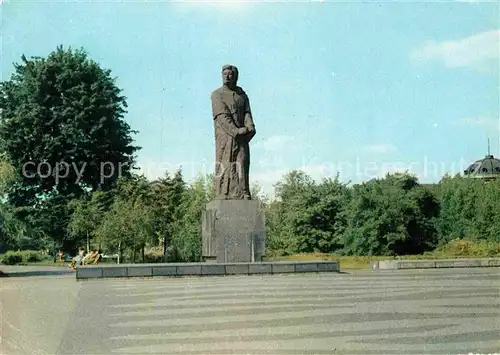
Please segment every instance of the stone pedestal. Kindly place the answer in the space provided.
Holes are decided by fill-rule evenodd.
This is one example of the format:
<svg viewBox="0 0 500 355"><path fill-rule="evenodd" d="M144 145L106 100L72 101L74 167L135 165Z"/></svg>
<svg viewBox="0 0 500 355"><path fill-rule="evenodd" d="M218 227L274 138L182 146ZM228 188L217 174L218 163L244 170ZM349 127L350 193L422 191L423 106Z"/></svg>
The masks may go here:
<svg viewBox="0 0 500 355"><path fill-rule="evenodd" d="M265 254L265 217L259 201L255 200L214 200L206 205L206 209L202 214L202 255L205 260L215 260L220 263L237 262L255 262L262 261L262 258Z"/></svg>

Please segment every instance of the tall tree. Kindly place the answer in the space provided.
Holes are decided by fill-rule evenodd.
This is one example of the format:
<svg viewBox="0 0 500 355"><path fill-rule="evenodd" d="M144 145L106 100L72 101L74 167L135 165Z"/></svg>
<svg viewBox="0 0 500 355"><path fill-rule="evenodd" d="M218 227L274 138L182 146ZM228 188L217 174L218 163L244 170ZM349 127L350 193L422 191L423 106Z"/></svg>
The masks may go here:
<svg viewBox="0 0 500 355"><path fill-rule="evenodd" d="M84 50L65 49L61 46L44 58L34 57L27 59L23 54L21 64L14 64L14 72L10 80L0 83L0 148L2 153L6 153L12 165L16 168L19 178L9 191L9 198L16 205L32 206L41 198L55 191L59 194L79 196L87 189L106 189L113 185L119 176L128 176L134 164L134 154L139 148L132 145L131 133L135 133L123 119L127 106L126 99L116 85L110 70L101 68L98 63L90 59Z"/></svg>
<svg viewBox="0 0 500 355"><path fill-rule="evenodd" d="M176 230L173 236L172 244L180 260L189 262L200 261L201 255L201 220L202 212L205 208L211 194L211 189L207 185L207 181L206 177L198 176L195 181L186 188L181 204L179 218L175 221Z"/></svg>
<svg viewBox="0 0 500 355"><path fill-rule="evenodd" d="M101 223L107 211L110 210L113 200L113 191L95 191L90 196L72 200L69 205L71 211L71 215L68 226L68 234L75 240L75 244L86 245L88 249L90 243L96 236L96 230Z"/></svg>
<svg viewBox="0 0 500 355"><path fill-rule="evenodd" d="M9 187L14 181L16 177L16 170L12 164L9 161L8 157L4 154L0 156L0 197L4 197L8 191Z"/></svg>
<svg viewBox="0 0 500 355"><path fill-rule="evenodd" d="M441 212L438 221L438 227L440 235L440 240L442 244L456 238L462 238L464 237L476 240L486 239L493 241L500 241L500 205L498 201L500 197L500 180L490 181L486 181L458 176L446 176L440 182L435 189L441 208Z"/></svg>
<svg viewBox="0 0 500 355"><path fill-rule="evenodd" d="M162 243L166 241L171 240L176 231L176 227L182 215L181 209L186 187L181 168L172 177L168 171L167 171L163 177L155 181L153 189L153 200L152 204L154 209L156 221L155 226L155 230L159 240Z"/></svg>
<svg viewBox="0 0 500 355"><path fill-rule="evenodd" d="M335 230L346 195L346 186L339 181L338 177L334 179L325 179L319 185L309 176L301 171L293 171L288 174L276 186L276 200L267 205L267 233L266 237L270 248L280 253L319 252L330 252L342 247L341 239L336 235Z"/></svg>
<svg viewBox="0 0 500 355"><path fill-rule="evenodd" d="M351 195L350 201L343 210L343 219L346 224L342 231L346 253L353 255L391 255L416 254L433 249L437 242L437 233L434 227L434 221L439 212L439 206L434 196L420 185L415 177L407 174L388 174L384 179L374 179L354 186Z"/></svg>
<svg viewBox="0 0 500 355"><path fill-rule="evenodd" d="M132 252L131 258L134 263L137 256L137 252L142 251L142 259L144 259L144 249L146 245L154 243L154 213L151 205L152 197L152 192L151 185L144 176L137 176L135 175L130 178L120 178L117 185L113 200L109 210L100 221L101 222L94 232L97 240L108 252L112 252L116 251L120 253L127 249Z"/></svg>

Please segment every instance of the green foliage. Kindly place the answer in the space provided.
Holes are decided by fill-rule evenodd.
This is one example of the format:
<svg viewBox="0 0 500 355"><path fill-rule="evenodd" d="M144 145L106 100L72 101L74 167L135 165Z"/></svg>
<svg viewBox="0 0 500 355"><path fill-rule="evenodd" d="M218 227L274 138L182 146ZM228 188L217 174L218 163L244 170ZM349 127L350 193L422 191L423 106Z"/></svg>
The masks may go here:
<svg viewBox="0 0 500 355"><path fill-rule="evenodd" d="M43 256L40 252L31 250L25 250L23 251L9 251L4 254L1 259L1 262L6 265L15 265L20 264L35 263L43 260Z"/></svg>
<svg viewBox="0 0 500 355"><path fill-rule="evenodd" d="M33 263L41 261L43 258L43 257L39 251L29 250L23 250L25 251L21 251L22 258L22 262L25 263Z"/></svg>
<svg viewBox="0 0 500 355"><path fill-rule="evenodd" d="M455 238L449 241L448 243L441 246L435 251L435 255L441 255L449 257L500 257L500 242L481 240L475 241L468 239Z"/></svg>
<svg viewBox="0 0 500 355"><path fill-rule="evenodd" d="M65 49L59 47L45 58L34 57L29 59L23 56L21 64L14 64L14 72L10 80L2 83L0 87L0 107L2 111L0 131L1 148L9 157L19 174L25 163L35 163L28 166L17 188L25 191L30 188L31 193L51 193L55 187L59 193L81 193L83 187L90 187L94 190L100 187L112 185L119 175L118 166L122 166L121 173L127 175L134 160L132 156L137 149L133 146L130 134L134 133L123 119L127 105L125 98L111 76L111 71L103 69L82 50ZM42 162L47 162L53 170L59 163L64 162L70 165L67 177L58 180L53 174L44 178L37 175L36 166ZM101 163L108 162L116 168L113 175L108 171L104 172ZM73 165L84 170L81 178ZM102 181L101 177L109 173L110 177Z"/></svg>
<svg viewBox="0 0 500 355"><path fill-rule="evenodd" d="M427 250L432 250L437 244L437 234L434 227L434 218L438 217L439 209L438 203L430 193L419 185L415 177L403 174L401 175L389 175L382 179L376 179L354 186L352 190L350 201L342 213L346 225L343 231L345 254L350 255L393 255L416 254L422 253Z"/></svg>
<svg viewBox="0 0 500 355"><path fill-rule="evenodd" d="M208 184L204 177L200 177L195 180L193 184L186 189L181 202L180 209L182 213L176 224L176 231L173 236L172 241L172 245L174 249L171 253L180 261L186 261L191 262L200 261L201 257L201 218L202 212L208 200L209 190L207 192Z"/></svg>
<svg viewBox="0 0 500 355"><path fill-rule="evenodd" d="M394 174L351 186L342 183L337 179L326 179L317 183L301 171L292 171L276 187L276 199L270 201L260 192L258 184L253 187L254 196L262 201L266 215L268 257L303 254L305 258L316 255L353 255L372 257L423 256L428 257L497 256L499 252L498 232L500 216L496 202L500 197L499 182L487 182L457 177L446 177L432 188L420 185L415 177L407 174ZM171 175L167 174L153 185L142 176L119 179L115 189L108 191L97 191L73 200L65 206L66 199L49 198L34 210L24 211L39 229L31 229L17 219L8 204L0 210L4 219L3 235L18 234L9 240L11 245L25 249L43 245L44 231L51 225L57 228L57 220L69 213L68 234L77 245L83 245L87 232L95 246L103 248L106 253L120 252L123 260L134 262L176 262L199 261L201 256L201 215L206 203L210 201L212 188L210 176L200 177L190 184L185 182L180 170ZM168 243L165 252L164 235Z"/></svg>
<svg viewBox="0 0 500 355"><path fill-rule="evenodd" d="M335 180L327 179L318 184L303 172L293 171L276 185L276 199L266 206L268 256L306 253L334 253L338 255L383 255L387 256L420 254L432 251L458 236L471 238L481 251L485 248L481 242L494 243L500 242L500 181L485 181L457 176L444 178L440 183L430 187L421 185L415 177L407 174L389 174L383 178L375 179L348 187ZM473 247L469 252L475 255Z"/></svg>
<svg viewBox="0 0 500 355"><path fill-rule="evenodd" d="M97 227L94 232L98 242L101 247L105 248L110 252L117 252L121 254L123 250L129 248L132 252L132 262L136 261L136 253L140 250L144 248L147 243L154 242L154 215L152 207L148 204L150 197L151 190L149 182L143 177L135 177L129 178L123 178L119 180L115 197L109 211L103 216L102 221Z"/></svg>
<svg viewBox="0 0 500 355"><path fill-rule="evenodd" d="M134 155L138 148L132 145L131 134L135 133L124 120L127 104L109 70L103 69L82 50L65 49L61 46L44 58L34 57L28 59L23 55L20 63L14 64L14 70L10 79L0 84L0 151L3 160L0 165L0 187L4 188L9 203L14 207L23 207L27 213L16 216L34 228L40 223L52 226L40 228L44 233L53 237L57 244L65 244L69 216L68 207L69 200L83 196L87 191L106 190L112 188L119 176L129 176L134 163ZM27 216L37 215L29 220Z"/></svg>
<svg viewBox="0 0 500 355"><path fill-rule="evenodd" d="M75 199L69 202L69 207L71 210L71 216L68 225L68 234L75 240L77 244L84 244L84 240L88 239L91 240L96 237L95 232L96 228L101 222L111 205L113 196L111 192L107 192L98 190L90 194L90 196L85 196L80 199Z"/></svg>
<svg viewBox="0 0 500 355"><path fill-rule="evenodd" d="M12 251L7 251L2 257L2 263L6 265L14 265L22 263L22 256L20 252Z"/></svg>
<svg viewBox="0 0 500 355"><path fill-rule="evenodd" d="M267 242L270 249L275 250L282 254L287 254L309 252L326 252L341 247L341 242L335 232L335 228L339 221L339 214L346 197L346 186L337 179L326 179L320 184L316 184L311 178L301 171L293 171L285 176L284 180L276 185L276 200L270 203L267 208Z"/></svg>
<svg viewBox="0 0 500 355"><path fill-rule="evenodd" d="M0 252L7 250L20 249L24 250L29 249L41 249L49 244L49 238L43 230L43 225L35 223L37 216L32 208L25 208L21 207L15 208L7 203L2 203L0 206L0 219L2 223L0 230ZM19 215L24 216L24 218L20 218Z"/></svg>
<svg viewBox="0 0 500 355"><path fill-rule="evenodd" d="M436 188L436 193L441 205L441 214L438 223L438 227L441 237L441 243L445 243L456 237L466 237L476 240L488 240L500 242L500 203L498 203L500 196L500 180L486 181L455 176L456 177L445 177Z"/></svg>
<svg viewBox="0 0 500 355"><path fill-rule="evenodd" d="M5 154L0 157L0 193L2 196L7 192L10 185L15 181L16 177L16 170L14 166L10 163Z"/></svg>
<svg viewBox="0 0 500 355"><path fill-rule="evenodd" d="M155 226L155 230L160 239L159 242L163 243L164 238L171 239L175 235L179 221L183 215L182 204L185 197L186 186L180 169L172 177L167 171L163 177L156 181L153 187L153 195L152 200L156 221Z"/></svg>
<svg viewBox="0 0 500 355"><path fill-rule="evenodd" d="M349 256L318 253L296 254L287 256L269 257L266 260L297 261L328 260L338 260L343 269L367 269L371 268L371 262L390 259L407 259L412 260L429 259L481 258L496 257L500 257L500 243L488 241L479 241L475 242L469 239L463 239L457 238L431 252L427 252L422 254L394 256Z"/></svg>

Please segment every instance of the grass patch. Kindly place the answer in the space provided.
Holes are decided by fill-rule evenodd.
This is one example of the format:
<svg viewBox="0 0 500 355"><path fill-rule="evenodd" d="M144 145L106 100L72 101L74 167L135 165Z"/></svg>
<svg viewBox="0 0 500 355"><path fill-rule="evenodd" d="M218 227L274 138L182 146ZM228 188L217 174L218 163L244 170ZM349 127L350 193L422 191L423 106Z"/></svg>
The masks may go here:
<svg viewBox="0 0 500 355"><path fill-rule="evenodd" d="M386 256L339 256L321 253L308 253L274 257L266 260L273 261L304 261L327 260L335 260L339 261L342 269L371 269L371 262L386 260L424 260L447 259L474 258L479 258L500 257L500 243L485 241L479 241L475 242L467 239L454 239L432 252L416 255L404 255L396 257Z"/></svg>
<svg viewBox="0 0 500 355"><path fill-rule="evenodd" d="M286 256L277 257L266 259L269 261L323 261L334 260L339 261L342 269L369 269L372 261L375 261L391 259L391 257L383 256L338 256L329 254L315 253L305 253L303 254L298 254Z"/></svg>
<svg viewBox="0 0 500 355"><path fill-rule="evenodd" d="M376 261L391 260L423 260L446 259L471 258L473 256L463 256L441 255L436 254L422 255L405 255L397 257L385 256L337 256L328 254L314 253L308 254L300 254L278 257L266 259L269 261L299 261L334 260L339 261L342 269L371 269L371 263Z"/></svg>

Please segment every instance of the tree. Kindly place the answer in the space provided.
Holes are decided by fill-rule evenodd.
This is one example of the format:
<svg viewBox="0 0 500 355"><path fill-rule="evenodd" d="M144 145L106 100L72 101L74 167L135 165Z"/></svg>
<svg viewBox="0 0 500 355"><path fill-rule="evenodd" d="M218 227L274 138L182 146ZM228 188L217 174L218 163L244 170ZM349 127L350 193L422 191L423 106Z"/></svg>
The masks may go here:
<svg viewBox="0 0 500 355"><path fill-rule="evenodd" d="M147 244L153 244L155 235L154 231L155 221L154 209L151 205L152 197L152 190L149 181L143 176L137 176L135 175L130 178L119 178L114 195L113 202L108 212L105 214L95 232L98 242L109 252L117 252L121 254L126 249L132 251L132 262L136 261L137 252L142 250L142 257L144 260L144 249Z"/></svg>
<svg viewBox="0 0 500 355"><path fill-rule="evenodd" d="M127 106L126 99L116 85L110 70L103 69L94 61L89 58L84 50L65 49L61 46L44 58L34 57L27 59L23 54L21 64L14 64L14 72L10 80L0 83L0 149L7 157L16 170L19 178L9 191L9 200L16 206L33 206L36 202L55 191L62 195L81 196L86 190L109 189L120 176L129 176L134 163L134 154L139 148L132 145L131 133L135 133L123 119Z"/></svg>
<svg viewBox="0 0 500 355"><path fill-rule="evenodd" d="M95 191L88 197L83 197L79 199L72 200L69 205L71 212L71 216L68 225L68 234L74 239L76 243L81 245L86 244L88 249L91 240L96 237L96 230L101 223L108 210L109 212L111 205L114 191Z"/></svg>
<svg viewBox="0 0 500 355"><path fill-rule="evenodd" d="M385 178L371 180L353 187L349 203L345 207L342 212L342 219L345 223L342 232L346 254L355 255L393 255L418 254L434 248L437 243L437 233L435 229L435 220L439 213L439 206L434 196L420 185L415 177L407 174L388 174Z"/></svg>
<svg viewBox="0 0 500 355"><path fill-rule="evenodd" d="M336 235L335 230L346 197L347 187L337 179L325 179L319 184L315 183L313 179L302 171L292 171L283 178L276 186L276 200L268 204L266 217L267 223L267 239L269 248L278 252L288 254L308 252L331 252L342 247L341 239Z"/></svg>
<svg viewBox="0 0 500 355"><path fill-rule="evenodd" d="M441 212L437 224L440 236L440 243L444 244L453 239L466 237L473 240L480 240L484 239L492 241L500 241L500 205L498 201L500 198L500 180L486 181L458 176L447 176L440 181L436 188L436 194L441 207Z"/></svg>
<svg viewBox="0 0 500 355"><path fill-rule="evenodd" d="M157 236L162 243L167 239L171 239L175 231L175 224L181 217L181 207L186 187L183 177L181 168L172 177L167 170L162 178L158 179L154 184L153 191L153 202L156 224L155 228Z"/></svg>
<svg viewBox="0 0 500 355"><path fill-rule="evenodd" d="M112 208L105 216L96 231L97 239L100 244L109 252L117 252L121 255L123 251L127 249L132 251L132 262L136 261L137 252L141 250L144 251L144 247L154 234L154 216L149 206L139 199L135 200L127 200L119 199L113 203Z"/></svg>
<svg viewBox="0 0 500 355"><path fill-rule="evenodd" d="M257 200L263 205L261 206L266 206L270 201L269 197L265 194L262 187L259 183L256 182L251 184L250 188L251 192L251 196L253 200Z"/></svg>
<svg viewBox="0 0 500 355"><path fill-rule="evenodd" d="M0 254L7 250L13 249L17 249L22 243L22 239L26 232L26 225L16 218L12 210L8 204L2 203L0 206L0 218L1 222L0 233Z"/></svg>
<svg viewBox="0 0 500 355"><path fill-rule="evenodd" d="M201 218L202 212L205 208L207 201L207 192L205 188L205 182L203 177L198 177L185 191L180 209L181 213L178 220L175 223L176 229L172 239L172 244L180 260L179 261L191 262L200 261L201 257Z"/></svg>
<svg viewBox="0 0 500 355"><path fill-rule="evenodd" d="M10 248L15 248L19 246L19 240L25 230L25 225L14 215L12 207L4 201L0 201L0 253ZM15 170L4 155L0 157L0 195L3 199L9 186L15 178Z"/></svg>
<svg viewBox="0 0 500 355"><path fill-rule="evenodd" d="M0 157L0 196L3 197L6 195L10 185L11 185L16 178L16 171L13 165L9 161L5 154Z"/></svg>

